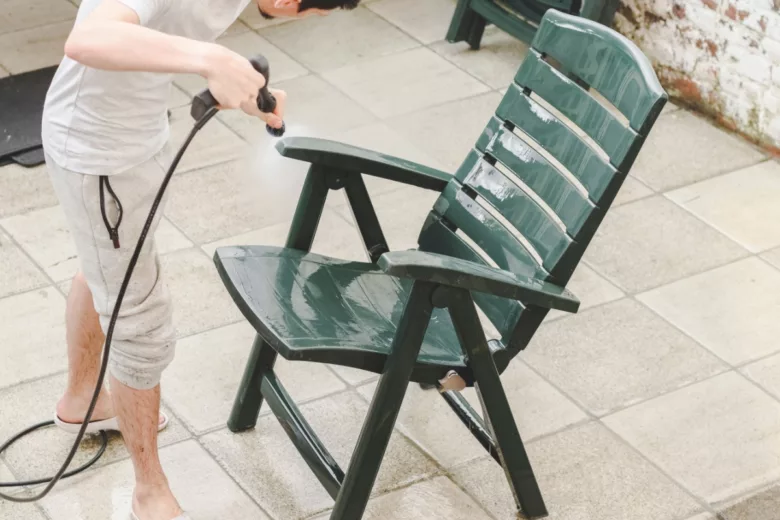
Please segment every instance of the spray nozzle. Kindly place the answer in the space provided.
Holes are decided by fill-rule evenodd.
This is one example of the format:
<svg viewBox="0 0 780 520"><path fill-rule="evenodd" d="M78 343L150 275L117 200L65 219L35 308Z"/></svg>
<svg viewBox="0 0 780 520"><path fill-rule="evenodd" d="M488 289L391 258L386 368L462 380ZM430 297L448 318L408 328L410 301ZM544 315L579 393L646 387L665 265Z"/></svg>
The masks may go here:
<svg viewBox="0 0 780 520"><path fill-rule="evenodd" d="M276 99L268 89L268 85L270 81L270 67L267 59L261 55L257 55L249 60L252 65L265 79L265 84L258 93L257 100L257 105L261 112L268 113L273 112L276 108L277 103ZM218 106L218 102L207 88L193 98L191 110L191 115L196 121L200 120L208 111ZM266 124L266 129L270 135L277 137L281 137L285 132L286 127L283 121L281 128L274 128Z"/></svg>

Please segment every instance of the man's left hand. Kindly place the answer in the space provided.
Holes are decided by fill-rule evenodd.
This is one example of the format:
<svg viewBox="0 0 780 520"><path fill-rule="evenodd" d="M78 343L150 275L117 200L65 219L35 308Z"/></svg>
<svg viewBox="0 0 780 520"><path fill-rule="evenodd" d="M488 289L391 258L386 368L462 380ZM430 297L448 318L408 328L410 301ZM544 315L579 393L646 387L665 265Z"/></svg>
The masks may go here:
<svg viewBox="0 0 780 520"><path fill-rule="evenodd" d="M281 128L283 124L286 101L287 95L285 91L277 89L269 88L269 92L275 97L277 102L275 110L271 113L267 113L261 112L257 106L257 103L246 103L241 105L242 110L247 114L258 117L271 127L274 128Z"/></svg>

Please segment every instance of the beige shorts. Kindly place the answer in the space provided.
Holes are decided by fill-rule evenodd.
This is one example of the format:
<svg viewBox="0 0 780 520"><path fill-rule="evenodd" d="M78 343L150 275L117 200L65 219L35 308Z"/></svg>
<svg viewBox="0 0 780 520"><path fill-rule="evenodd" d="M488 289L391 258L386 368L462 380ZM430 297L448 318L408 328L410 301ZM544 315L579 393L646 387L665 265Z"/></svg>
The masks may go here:
<svg viewBox="0 0 780 520"><path fill-rule="evenodd" d="M170 148L166 148L148 161L122 173L108 177L81 174L61 168L47 154L46 161L53 184L77 248L81 269L92 293L94 304L105 334L129 262L153 201L170 162ZM112 375L127 386L137 389L151 389L159 383L162 372L173 359L175 346L175 335L170 294L162 278L154 234L163 210L161 204L126 291L114 332L109 361Z"/></svg>

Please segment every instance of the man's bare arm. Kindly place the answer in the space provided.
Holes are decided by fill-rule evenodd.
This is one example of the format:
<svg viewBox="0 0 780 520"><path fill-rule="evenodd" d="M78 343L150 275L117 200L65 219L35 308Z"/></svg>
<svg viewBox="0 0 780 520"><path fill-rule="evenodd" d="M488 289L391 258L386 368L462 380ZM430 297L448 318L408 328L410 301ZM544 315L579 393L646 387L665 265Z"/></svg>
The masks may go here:
<svg viewBox="0 0 780 520"><path fill-rule="evenodd" d="M104 0L85 19L74 27L65 45L65 54L70 58L91 68L120 71L141 71L171 73L196 73L206 78L210 90L223 108L241 108L256 115L256 95L265 83L264 77L254 69L246 58L218 44L203 42L164 33L142 26L136 12L117 0Z"/></svg>
<svg viewBox="0 0 780 520"><path fill-rule="evenodd" d="M88 17L74 27L65 45L65 54L72 59L90 67L108 70L131 71L140 71L207 74L209 54L215 52L215 45L166 34L139 25L140 21L135 11L116 0L104 0Z"/></svg>

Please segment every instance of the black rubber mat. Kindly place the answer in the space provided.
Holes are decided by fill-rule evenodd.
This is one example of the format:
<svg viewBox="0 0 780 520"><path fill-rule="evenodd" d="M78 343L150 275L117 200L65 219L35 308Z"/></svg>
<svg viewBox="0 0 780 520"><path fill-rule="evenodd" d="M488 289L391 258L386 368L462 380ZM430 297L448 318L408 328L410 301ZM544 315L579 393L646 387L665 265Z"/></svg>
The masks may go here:
<svg viewBox="0 0 780 520"><path fill-rule="evenodd" d="M38 147L9 157L13 160L13 161L23 166L28 167L36 166L45 162L44 152L42 147Z"/></svg>
<svg viewBox="0 0 780 520"><path fill-rule="evenodd" d="M57 67L56 66L37 70L0 79L0 163L12 160L26 166L40 163L42 152L30 153L41 148L41 119L45 96Z"/></svg>

